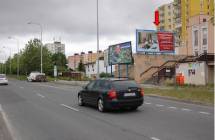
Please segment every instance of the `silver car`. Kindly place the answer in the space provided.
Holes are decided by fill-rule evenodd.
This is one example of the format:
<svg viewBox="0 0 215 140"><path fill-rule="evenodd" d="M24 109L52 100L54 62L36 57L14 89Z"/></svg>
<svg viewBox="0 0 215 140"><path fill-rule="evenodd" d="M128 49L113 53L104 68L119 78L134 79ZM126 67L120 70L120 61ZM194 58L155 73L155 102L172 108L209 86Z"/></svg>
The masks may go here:
<svg viewBox="0 0 215 140"><path fill-rule="evenodd" d="M5 74L0 74L0 84L3 85L8 85L8 80Z"/></svg>

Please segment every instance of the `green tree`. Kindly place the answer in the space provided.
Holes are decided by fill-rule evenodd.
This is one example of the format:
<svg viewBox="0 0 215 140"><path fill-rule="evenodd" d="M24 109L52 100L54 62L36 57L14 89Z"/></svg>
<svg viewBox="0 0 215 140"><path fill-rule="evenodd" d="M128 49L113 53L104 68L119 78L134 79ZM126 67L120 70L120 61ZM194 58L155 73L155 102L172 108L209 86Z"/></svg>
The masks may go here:
<svg viewBox="0 0 215 140"><path fill-rule="evenodd" d="M78 71L83 72L85 72L85 68L83 63L81 59L80 62L78 66Z"/></svg>
<svg viewBox="0 0 215 140"><path fill-rule="evenodd" d="M66 70L67 68L66 63L67 65L67 60L65 55L62 53L55 53L57 54L53 54L52 57L52 63L55 65L57 65L58 71L62 71L61 72Z"/></svg>

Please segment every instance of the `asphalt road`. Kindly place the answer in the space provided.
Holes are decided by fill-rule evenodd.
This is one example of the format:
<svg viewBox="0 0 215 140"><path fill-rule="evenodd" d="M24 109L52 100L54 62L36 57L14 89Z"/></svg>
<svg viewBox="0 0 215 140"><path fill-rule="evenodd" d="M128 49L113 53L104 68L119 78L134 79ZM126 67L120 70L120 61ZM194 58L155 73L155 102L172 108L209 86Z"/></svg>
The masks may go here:
<svg viewBox="0 0 215 140"><path fill-rule="evenodd" d="M79 107L77 104L77 92L81 88L77 86L59 85L51 83L30 83L22 81L11 80L8 86L0 86L0 103L7 117L13 136L16 140L214 140L214 108L203 106L190 104L150 97L145 97L145 104L136 111L117 111L102 113L98 112L95 108L87 107Z"/></svg>

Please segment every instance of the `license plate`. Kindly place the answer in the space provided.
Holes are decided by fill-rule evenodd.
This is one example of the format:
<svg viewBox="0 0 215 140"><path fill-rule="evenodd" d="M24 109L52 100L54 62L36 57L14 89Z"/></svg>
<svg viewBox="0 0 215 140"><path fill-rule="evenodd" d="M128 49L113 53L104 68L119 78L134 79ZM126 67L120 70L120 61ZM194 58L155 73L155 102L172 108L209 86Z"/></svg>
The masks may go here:
<svg viewBox="0 0 215 140"><path fill-rule="evenodd" d="M134 93L124 93L124 96L127 97L132 97L137 95Z"/></svg>

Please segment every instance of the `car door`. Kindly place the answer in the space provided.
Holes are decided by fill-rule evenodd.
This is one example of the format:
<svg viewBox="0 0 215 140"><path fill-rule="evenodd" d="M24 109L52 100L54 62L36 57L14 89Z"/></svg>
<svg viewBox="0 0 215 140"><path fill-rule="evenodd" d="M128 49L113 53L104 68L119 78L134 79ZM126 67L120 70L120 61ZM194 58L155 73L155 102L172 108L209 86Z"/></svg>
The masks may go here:
<svg viewBox="0 0 215 140"><path fill-rule="evenodd" d="M97 105L97 100L100 94L100 93L101 89L100 91L101 87L100 89L101 83L103 81L99 80L96 80L96 81L91 92L92 101L92 105Z"/></svg>
<svg viewBox="0 0 215 140"><path fill-rule="evenodd" d="M95 83L95 81L91 81L83 90L82 92L82 96L84 101L85 102L89 104L91 104L92 100L92 96L91 98L92 95L91 95L93 87Z"/></svg>

